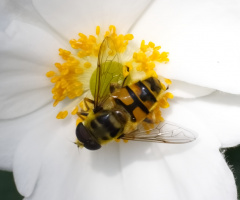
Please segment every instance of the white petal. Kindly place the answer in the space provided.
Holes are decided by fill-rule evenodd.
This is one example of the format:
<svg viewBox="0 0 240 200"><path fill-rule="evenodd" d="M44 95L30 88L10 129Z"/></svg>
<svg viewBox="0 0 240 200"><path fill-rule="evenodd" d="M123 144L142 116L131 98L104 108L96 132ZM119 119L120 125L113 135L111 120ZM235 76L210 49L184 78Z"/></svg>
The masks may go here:
<svg viewBox="0 0 240 200"><path fill-rule="evenodd" d="M240 67L239 69L240 61L239 53L240 51L240 5L238 1L232 0L228 1L208 0L199 1L195 0L190 2L186 0L180 1L155 1L150 7L145 14L133 29L133 33L137 39L151 40L157 45L161 45L163 51L169 52L170 62L166 65L162 65L160 72L163 76L174 79L185 81L191 83L232 93L240 93Z"/></svg>
<svg viewBox="0 0 240 200"><path fill-rule="evenodd" d="M75 0L70 1L58 0L49 1L43 0L34 0L34 5L38 11L47 22L59 33L69 39L75 37L79 32L83 32L85 34L95 34L95 27L99 24L102 28L106 28L111 24L115 25L120 31L120 32L124 33L129 30L144 11L150 2L150 0L132 1L100 0L102 1L86 0L81 0L83 1Z"/></svg>
<svg viewBox="0 0 240 200"><path fill-rule="evenodd" d="M35 89L32 91L24 91L24 93L17 93L12 96L7 96L0 101L1 103L0 109L1 109L0 119L10 119L25 115L38 109L45 105L46 103L51 102L52 98L49 94L51 93L51 89L49 88L45 88L41 89ZM42 96L45 97L44 96L48 97L49 95L49 98L41 98Z"/></svg>
<svg viewBox="0 0 240 200"><path fill-rule="evenodd" d="M124 148L121 155L122 166L124 166L122 172L125 192L129 198L125 199L137 199L141 200L148 199L184 200L221 199L237 199L237 193L233 175L228 167L221 154L219 153L218 148L209 146L200 141L199 143L194 145L190 144L182 145L172 145L168 144L152 145L131 144L136 149Z"/></svg>
<svg viewBox="0 0 240 200"><path fill-rule="evenodd" d="M34 192L27 199L41 200L42 199L55 199L62 200L67 199L76 200L80 197L83 199L124 199L128 200L133 199L151 199L182 200L223 199L237 199L237 194L234 179L232 174L219 151L220 143L214 134L209 134L209 131L197 116L184 106L176 101L174 102L171 109L166 118L199 132L199 137L197 141L189 144L181 145L155 144L135 142L123 143L118 144L114 143L104 146L98 151L89 151L85 149L78 149L67 138L75 137L71 126L66 125L67 132L59 130L56 136L51 142L47 144L45 149L42 148L44 140L39 148L36 142L33 151L27 153L25 159L19 161L17 166L25 170L20 173L22 179L26 179L26 173L28 170L28 164L32 165L30 161L40 163L38 160L42 161L37 183ZM22 194L26 194L26 189L23 188ZM33 176L30 172L27 179ZM19 151L19 156L24 153Z"/></svg>
<svg viewBox="0 0 240 200"><path fill-rule="evenodd" d="M59 47L64 48L66 47L48 33L41 29L37 27L18 21L13 21L7 28L5 31L5 34L1 34L0 40L1 42L1 46L0 48L2 56L14 56L16 56L12 58L17 58L31 62L37 64L44 69L48 69L50 64L55 62L59 60L58 51ZM3 57L2 58L4 62L10 58L5 59L5 61ZM20 66L21 69L25 66Z"/></svg>
<svg viewBox="0 0 240 200"><path fill-rule="evenodd" d="M12 21L15 20L21 21L30 24L44 28L48 28L46 23L36 11L33 5L32 0L10 0L12 1L5 0L1 0L0 5L0 31L5 30Z"/></svg>
<svg viewBox="0 0 240 200"><path fill-rule="evenodd" d="M240 126L239 122L240 116L240 95L233 95L225 93L216 92L211 95L190 101L179 100L179 103L186 107L190 109L197 115L201 118L202 122L204 122L210 131L218 137L221 142L221 147L231 147L240 144Z"/></svg>
<svg viewBox="0 0 240 200"><path fill-rule="evenodd" d="M0 120L0 169L8 170L12 170L13 168L13 160L15 152L18 147L19 143L25 140L25 136L29 134L35 136L34 132L35 132L40 129L38 128L41 127L46 126L48 120L45 120L44 123L40 120L44 120L47 115L47 113L52 113L51 119L54 121L56 114L57 111L53 109L52 105L48 105L47 108L42 108L26 116L9 120ZM36 140L30 141L30 145L31 143L35 144ZM23 157L27 152L29 152L29 149L22 154ZM29 148L29 143L24 147ZM55 112L54 114L51 112Z"/></svg>
<svg viewBox="0 0 240 200"><path fill-rule="evenodd" d="M176 80L172 80L171 79L172 83L170 86L168 91L172 93L175 96L173 97L191 98L195 98L208 95L214 92L216 90L208 88L195 85L191 84L181 81Z"/></svg>
<svg viewBox="0 0 240 200"><path fill-rule="evenodd" d="M217 148L204 144L182 146L176 145L165 145L138 143L121 144L121 150L119 156L119 145L114 143L103 147L104 149L95 152L91 152L87 150L81 150L77 151L76 147L69 143L64 142L63 138L57 138L49 147L45 154L44 164L42 166L37 186L34 192L28 199L32 199L37 200L49 198L62 200L68 198L73 200L77 200L80 196L84 199L124 199L128 200L133 199L164 199L168 200L179 199L187 200L196 199L230 199L236 199L236 189L233 176Z"/></svg>
<svg viewBox="0 0 240 200"><path fill-rule="evenodd" d="M26 126L22 126L20 125L27 123L23 120L16 119L14 120L1 120L0 123L0 168L1 170L5 170L12 171L12 167L14 154L17 147L19 143L24 137L26 133L25 128L26 130Z"/></svg>
<svg viewBox="0 0 240 200"><path fill-rule="evenodd" d="M72 200L77 199L81 196L82 199L108 199L113 196L117 200L123 199L124 195L122 192L123 185L121 183L122 179L120 171L121 166L119 165L118 154L118 145L112 146L106 150L100 150L96 152L91 152L87 150L78 150L75 145L70 143L64 138L60 136L48 147L48 151L45 152L45 159L44 159L36 189L32 195L28 199L32 199L39 200L44 198L55 199L70 199Z"/></svg>
<svg viewBox="0 0 240 200"><path fill-rule="evenodd" d="M20 118L19 123L17 120L16 124L15 132L26 132L26 136L22 139L17 148L14 156L13 167L14 176L15 180L18 190L21 194L25 196L29 196L34 188L39 175L39 171L41 167L44 151L47 146L52 140L54 137L58 137L59 132L61 132L61 125L66 125L66 121L64 124L61 120L56 120L56 111L50 104L45 107L37 111L30 115ZM68 129L67 125L64 130Z"/></svg>
<svg viewBox="0 0 240 200"><path fill-rule="evenodd" d="M7 8L7 1L3 0L1 1L0 2L0 20L1 18L0 23L0 31L5 29L8 25L10 22L12 17Z"/></svg>
<svg viewBox="0 0 240 200"><path fill-rule="evenodd" d="M0 58L1 64L0 70L1 74L0 81L0 108L1 110L0 119L7 119L21 116L31 112L51 101L52 96L50 86L50 81L45 77L45 73L54 67L54 62L58 61L58 49L61 44L50 35L42 30L31 25L20 22L13 21L10 26L6 29L5 33L1 33L0 38L1 45L0 50L1 54Z"/></svg>

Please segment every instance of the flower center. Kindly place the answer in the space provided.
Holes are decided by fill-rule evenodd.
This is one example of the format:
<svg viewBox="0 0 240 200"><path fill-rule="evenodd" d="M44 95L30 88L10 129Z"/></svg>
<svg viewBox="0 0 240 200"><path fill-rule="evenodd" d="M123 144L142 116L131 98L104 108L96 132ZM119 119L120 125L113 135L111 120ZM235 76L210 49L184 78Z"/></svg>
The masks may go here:
<svg viewBox="0 0 240 200"><path fill-rule="evenodd" d="M99 51L102 43L105 37L111 38L112 44L108 45L114 45L115 52L107 52L109 56L115 55L115 54L119 56L119 60L111 62L111 69L108 68L110 61L106 60L104 63L103 71L108 69L109 78L112 83L118 83L124 80L126 76L130 76L129 83L146 78L151 76L159 78L163 89L166 90L166 85L171 84L171 81L158 76L154 70L157 63L166 63L169 61L167 52L160 52L161 47L156 45L152 42L146 44L144 40L141 43L140 48L135 49L129 42L134 39L132 34L128 34L124 35L116 33L116 27L111 24L106 32L102 33L99 26L97 26L95 35L91 35L87 36L82 33L79 33L79 38L70 40L70 44L73 49L72 51L65 50L60 48L59 50L59 54L62 59L63 63L55 63L56 70L47 72L46 75L54 85L52 92L54 101L53 106L57 106L61 102L67 98L72 101L57 115L57 119L64 119L70 111L71 114L76 116L77 124L82 120L77 116L78 111L84 108L83 99L83 94L90 90L93 97L96 85L96 69L98 62ZM173 97L173 95L166 92L158 103L154 112L154 116L161 121L162 119L159 107L164 108L169 106L167 99ZM116 80L114 79L114 75L118 75ZM107 93L111 88L106 88ZM100 87L105 87L104 84Z"/></svg>

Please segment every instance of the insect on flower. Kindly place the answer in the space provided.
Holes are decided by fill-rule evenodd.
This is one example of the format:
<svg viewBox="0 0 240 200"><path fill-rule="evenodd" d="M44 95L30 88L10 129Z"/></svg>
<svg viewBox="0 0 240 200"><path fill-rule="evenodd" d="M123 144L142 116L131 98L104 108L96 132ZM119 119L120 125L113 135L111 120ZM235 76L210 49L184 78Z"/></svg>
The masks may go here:
<svg viewBox="0 0 240 200"><path fill-rule="evenodd" d="M76 131L76 135L78 140L77 145L82 146L90 150L97 150L104 144L114 139L120 139L140 141L156 142L173 143L177 144L190 142L196 139L197 134L191 131L169 122L163 122L154 126L154 120L148 116L151 114L156 107L158 102L163 96L166 89L156 77L151 76L139 81L131 83L129 75L122 79L122 74L117 74L113 71L123 67L122 66L119 61L119 57L114 44L110 37L106 36L104 39L99 50L97 67L95 77L95 83L93 95L94 99L84 98L84 102L86 109L77 113L84 121L78 124ZM89 108L92 103L93 109ZM150 124L150 126L145 126L144 124Z"/></svg>

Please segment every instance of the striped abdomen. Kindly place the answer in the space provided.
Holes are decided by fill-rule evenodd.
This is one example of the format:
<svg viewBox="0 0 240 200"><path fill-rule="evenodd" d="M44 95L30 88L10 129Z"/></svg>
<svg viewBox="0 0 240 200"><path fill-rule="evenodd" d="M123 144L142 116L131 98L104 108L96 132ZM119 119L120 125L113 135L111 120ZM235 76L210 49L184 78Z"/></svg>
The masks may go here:
<svg viewBox="0 0 240 200"><path fill-rule="evenodd" d="M150 112L151 112L159 98L159 96L161 92L161 86L160 82L157 78L151 77L149 78L138 82L120 89L113 93L113 97L115 100L115 102L125 108L126 111L130 114L132 123L133 122L140 122L145 119Z"/></svg>

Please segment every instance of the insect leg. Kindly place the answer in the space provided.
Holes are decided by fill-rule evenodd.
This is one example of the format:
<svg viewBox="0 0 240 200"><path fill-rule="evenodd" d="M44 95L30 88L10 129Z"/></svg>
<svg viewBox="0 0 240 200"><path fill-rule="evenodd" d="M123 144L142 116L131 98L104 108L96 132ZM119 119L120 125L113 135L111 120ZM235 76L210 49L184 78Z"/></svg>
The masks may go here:
<svg viewBox="0 0 240 200"><path fill-rule="evenodd" d="M88 112L84 112L80 111L82 112L77 112L77 114L82 120L86 120L84 119L88 116Z"/></svg>
<svg viewBox="0 0 240 200"><path fill-rule="evenodd" d="M147 117L147 119L146 117L143 121L150 124L154 124L154 123L153 119L151 119Z"/></svg>
<svg viewBox="0 0 240 200"><path fill-rule="evenodd" d="M94 101L90 99L85 97L83 103L84 101L84 104L86 108L86 110L82 109L79 113L78 111L77 114L79 117L80 118L83 120L86 120L84 119L88 116L90 108L88 104L89 103L94 104Z"/></svg>
<svg viewBox="0 0 240 200"><path fill-rule="evenodd" d="M94 105L94 101L90 99L85 97L84 100L84 104L86 108L87 109L82 111L84 112L88 112L90 109L89 105L87 104L90 103Z"/></svg>
<svg viewBox="0 0 240 200"><path fill-rule="evenodd" d="M126 81L129 76L129 68L130 67L126 66L128 74L124 79L122 85L123 88L124 86Z"/></svg>

